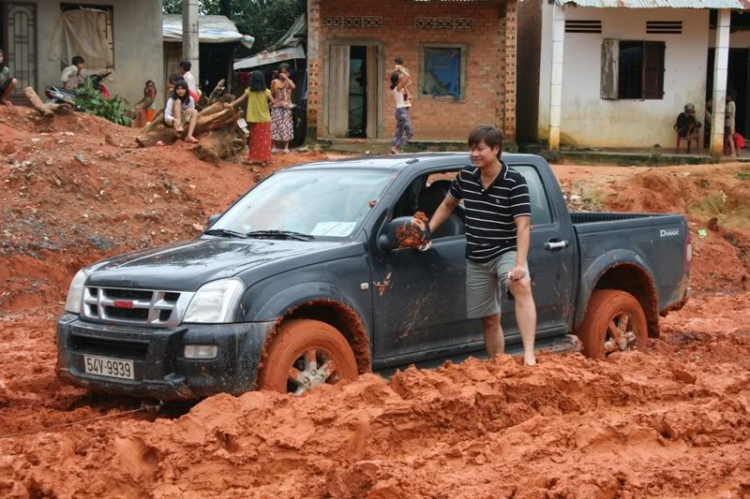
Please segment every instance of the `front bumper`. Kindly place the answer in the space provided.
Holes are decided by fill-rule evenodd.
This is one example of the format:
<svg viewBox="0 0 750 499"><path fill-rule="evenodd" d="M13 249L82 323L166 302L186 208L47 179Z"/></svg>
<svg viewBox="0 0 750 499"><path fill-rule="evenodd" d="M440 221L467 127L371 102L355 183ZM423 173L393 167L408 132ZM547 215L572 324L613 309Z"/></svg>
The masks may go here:
<svg viewBox="0 0 750 499"><path fill-rule="evenodd" d="M138 328L81 321L78 315L65 314L58 320L57 337L59 375L62 380L78 386L98 391L165 400L194 399L221 393L240 394L253 389L265 339L274 327L274 322L204 325L188 324L168 329ZM92 355L133 361L134 380L122 379L86 373L84 367L84 355ZM185 359L184 346L189 344L218 345L218 356L213 359Z"/></svg>

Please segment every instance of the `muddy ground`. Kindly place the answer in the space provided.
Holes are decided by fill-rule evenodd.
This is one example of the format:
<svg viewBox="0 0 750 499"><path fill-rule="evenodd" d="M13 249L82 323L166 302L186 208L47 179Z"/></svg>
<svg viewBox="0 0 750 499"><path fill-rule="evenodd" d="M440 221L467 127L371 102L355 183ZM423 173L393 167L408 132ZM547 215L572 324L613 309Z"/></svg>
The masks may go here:
<svg viewBox="0 0 750 499"><path fill-rule="evenodd" d="M688 213L695 248L692 281L696 293L685 309L662 320L662 337L650 341L649 352L618 355L605 362L591 362L579 354L542 356L538 368L524 369L512 358L491 362L475 360L430 371L408 369L386 381L374 375L299 397L257 392L238 397L216 396L191 407L148 408L133 399L94 395L60 384L55 375L54 325L74 270L106 255L193 237L210 214L221 210L268 172L289 164L325 157L315 152L277 157L272 167L253 170L234 161L210 165L196 160L187 145L141 150L132 147L133 132L87 116L59 117L48 123L37 119L24 108L0 111L0 496L9 497L390 497L744 497L750 495L750 224L750 172L739 164L648 169L564 166L554 167L572 208Z"/></svg>

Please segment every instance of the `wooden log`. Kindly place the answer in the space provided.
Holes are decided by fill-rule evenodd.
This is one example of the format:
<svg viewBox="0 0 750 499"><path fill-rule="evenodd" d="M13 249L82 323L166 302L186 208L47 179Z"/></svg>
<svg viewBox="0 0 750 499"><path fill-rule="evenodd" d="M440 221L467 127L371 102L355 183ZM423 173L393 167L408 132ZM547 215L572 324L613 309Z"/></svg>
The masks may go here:
<svg viewBox="0 0 750 499"><path fill-rule="evenodd" d="M74 113L74 106L67 104L45 104L36 93L32 87L26 87L23 91L25 95L33 107L45 117L52 117L56 114L64 114L66 115Z"/></svg>
<svg viewBox="0 0 750 499"><path fill-rule="evenodd" d="M218 129L236 122L240 118L240 113L228 106L220 103L208 107L199 113L194 134L196 137L212 130ZM166 127L163 119L163 115L156 117L149 126L145 127L136 139L137 144L141 147L146 147L153 146L160 142L166 145L172 144L179 139L173 127Z"/></svg>

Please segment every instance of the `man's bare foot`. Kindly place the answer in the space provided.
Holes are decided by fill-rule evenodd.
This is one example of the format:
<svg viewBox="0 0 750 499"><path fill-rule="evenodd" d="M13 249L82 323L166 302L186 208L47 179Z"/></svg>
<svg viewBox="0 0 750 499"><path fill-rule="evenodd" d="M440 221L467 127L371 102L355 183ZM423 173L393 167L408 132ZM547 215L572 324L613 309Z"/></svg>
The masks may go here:
<svg viewBox="0 0 750 499"><path fill-rule="evenodd" d="M184 139L184 141L190 143L198 143L198 140L191 136L189 136Z"/></svg>
<svg viewBox="0 0 750 499"><path fill-rule="evenodd" d="M537 363L534 355L532 354L530 355L524 355L524 365L527 366L535 366Z"/></svg>

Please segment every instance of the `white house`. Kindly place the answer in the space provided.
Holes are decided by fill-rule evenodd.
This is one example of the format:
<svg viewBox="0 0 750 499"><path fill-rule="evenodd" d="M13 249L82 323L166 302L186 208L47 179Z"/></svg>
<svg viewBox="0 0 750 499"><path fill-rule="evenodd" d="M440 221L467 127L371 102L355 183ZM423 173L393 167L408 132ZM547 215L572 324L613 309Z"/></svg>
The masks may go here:
<svg viewBox="0 0 750 499"><path fill-rule="evenodd" d="M729 90L737 94L737 130L743 133L750 113L746 113L749 36L743 32L731 34L744 48L744 74L740 66L742 55L736 53L734 68L730 66L730 24L738 14L732 15L732 10L745 10L743 0L563 0L541 3L540 22L524 23L523 16L519 22L519 60L524 52L524 40L534 40L534 31L539 29L539 71L535 74L520 74L533 65L519 66L519 85L528 85L523 91L519 88L519 134L526 133L523 138L548 142L551 149L563 147L629 148L674 147L676 137L672 125L686 103L695 104L698 119L703 123L707 98L714 100L713 152L721 152L724 105L729 75ZM536 53L527 54L534 60Z"/></svg>

